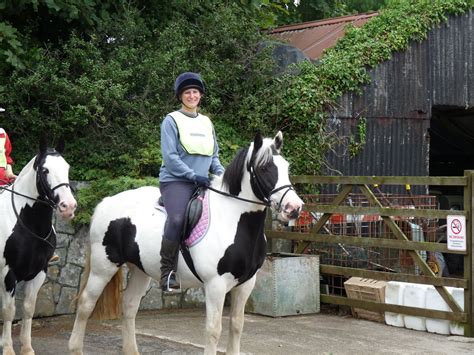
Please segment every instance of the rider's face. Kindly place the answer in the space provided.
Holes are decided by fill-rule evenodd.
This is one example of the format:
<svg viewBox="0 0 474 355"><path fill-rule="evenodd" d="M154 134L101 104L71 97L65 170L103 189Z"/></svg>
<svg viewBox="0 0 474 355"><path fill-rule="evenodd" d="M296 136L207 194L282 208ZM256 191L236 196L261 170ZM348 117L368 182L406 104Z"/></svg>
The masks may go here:
<svg viewBox="0 0 474 355"><path fill-rule="evenodd" d="M183 91L181 95L181 100L183 104L187 108L192 110L197 109L201 99L201 93L198 89L194 88L190 88Z"/></svg>

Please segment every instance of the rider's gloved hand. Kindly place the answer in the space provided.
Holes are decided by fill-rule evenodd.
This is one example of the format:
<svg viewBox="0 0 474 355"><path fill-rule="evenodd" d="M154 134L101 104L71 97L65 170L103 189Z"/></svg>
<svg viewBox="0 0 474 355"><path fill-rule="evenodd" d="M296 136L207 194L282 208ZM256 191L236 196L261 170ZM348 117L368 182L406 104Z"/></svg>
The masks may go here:
<svg viewBox="0 0 474 355"><path fill-rule="evenodd" d="M206 187L210 185L210 181L208 177L205 176L195 175L193 180L195 184L199 187Z"/></svg>

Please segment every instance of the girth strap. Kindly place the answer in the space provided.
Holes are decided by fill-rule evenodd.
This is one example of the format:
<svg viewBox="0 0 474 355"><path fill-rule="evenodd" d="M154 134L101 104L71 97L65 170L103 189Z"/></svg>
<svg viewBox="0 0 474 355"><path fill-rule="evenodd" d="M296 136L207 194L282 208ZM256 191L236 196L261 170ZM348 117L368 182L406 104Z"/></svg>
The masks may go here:
<svg viewBox="0 0 474 355"><path fill-rule="evenodd" d="M181 252L186 263L188 267L197 279L202 283L203 283L202 279L201 279L196 270L191 256L189 250L189 249L182 241L181 246Z"/></svg>

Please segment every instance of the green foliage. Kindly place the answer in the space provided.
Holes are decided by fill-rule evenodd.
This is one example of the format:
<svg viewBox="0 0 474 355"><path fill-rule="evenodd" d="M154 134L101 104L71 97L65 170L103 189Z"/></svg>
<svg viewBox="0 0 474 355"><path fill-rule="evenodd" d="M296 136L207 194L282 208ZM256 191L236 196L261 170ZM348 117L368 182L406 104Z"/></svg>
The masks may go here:
<svg viewBox="0 0 474 355"><path fill-rule="evenodd" d="M147 177L139 179L124 176L112 179L103 178L91 181L90 186L79 189L77 198L78 206L74 223L78 225L87 224L90 222L91 214L94 209L103 198L114 195L125 190L133 189L144 186L158 186L158 179L151 177Z"/></svg>
<svg viewBox="0 0 474 355"><path fill-rule="evenodd" d="M329 49L317 65L305 61L284 75L274 75L274 65L269 55L271 48L262 49L261 42L267 38L258 31L270 11L269 24L294 6L292 1L256 1L180 0L164 1L27 0L19 2L0 1L0 76L0 102L8 111L0 115L0 125L8 130L14 145L14 155L18 166L22 166L35 154L39 135L46 131L53 140L61 135L66 138L66 158L71 165L71 179L92 181L92 187L79 194L79 223L87 223L91 210L102 197L142 184L155 184L156 180L140 180L141 176L157 176L161 161L159 126L163 117L178 106L172 91L174 79L180 73L188 70L201 72L207 87L202 109L214 121L224 165L228 163L238 148L247 144L258 130L270 137L280 130L284 132L284 153L290 160L293 174L318 174L323 166L323 155L340 140L327 122L338 98L346 91L358 91L369 79L366 70L389 58L393 52L405 49L412 40L423 40L430 29L446 19L446 15L461 13L471 8L474 0L388 0L385 9L362 28L350 28L334 48ZM350 152L356 155L365 143L365 124L361 118Z"/></svg>
<svg viewBox="0 0 474 355"><path fill-rule="evenodd" d="M22 165L35 153L37 137L43 132L47 132L53 137L65 136L67 143L67 158L72 167L72 179L87 180L103 177L157 175L161 163L159 126L163 117L178 106L172 91L174 79L181 72L189 70L201 72L206 82L208 90L203 101L203 111L209 113L218 128L229 126L218 133L223 161L227 163L235 151L235 145L242 142L246 134L231 127L240 128L235 113L243 96L255 90L256 86L273 69L263 58L267 53L256 49L261 39L256 22L243 16L244 12L240 7L211 1L214 10L208 12L200 6L201 2L189 3L182 8L182 1L174 1L168 4L188 11L178 11L166 21L158 21L156 13L148 13L132 6L122 10L121 16L102 21L99 28L87 38L74 31L60 47L49 46L36 48L40 58L24 70L15 69L0 89L0 101L8 112L0 117L0 123L11 132L17 162ZM157 4L152 10L162 11Z"/></svg>
<svg viewBox="0 0 474 355"><path fill-rule="evenodd" d="M350 157L353 157L360 153L363 149L366 143L366 134L367 118L363 117L358 118L358 119L356 136L351 136L350 138L349 147L349 151Z"/></svg>

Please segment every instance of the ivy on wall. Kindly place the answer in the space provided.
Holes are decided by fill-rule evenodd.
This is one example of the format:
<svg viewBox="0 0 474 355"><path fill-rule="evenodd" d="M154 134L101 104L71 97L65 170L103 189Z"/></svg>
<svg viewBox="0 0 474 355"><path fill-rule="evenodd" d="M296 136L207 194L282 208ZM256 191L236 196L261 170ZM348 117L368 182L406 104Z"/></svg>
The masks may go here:
<svg viewBox="0 0 474 355"><path fill-rule="evenodd" d="M389 1L385 9L360 28L348 28L344 37L332 48L327 51L316 65L305 61L299 65L299 75L288 74L274 79L270 85L245 100L242 111L244 117L253 117L248 123L251 127L263 127L265 131L271 132L279 127L284 128L288 143L284 147L292 162L293 174L317 174L323 164L324 153L337 142L338 138L328 127L327 120L337 101L345 92L360 92L362 86L370 81L368 70L380 63L390 59L392 53L406 49L412 41L421 41L425 39L429 30L447 20L448 15L456 15L464 13L474 6L474 0L399 0ZM359 134L360 140L356 143L353 136L353 143L349 150L351 155L358 154L363 148L365 137L365 120L359 120Z"/></svg>

